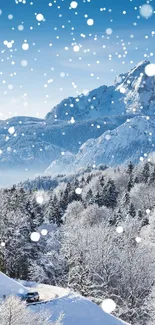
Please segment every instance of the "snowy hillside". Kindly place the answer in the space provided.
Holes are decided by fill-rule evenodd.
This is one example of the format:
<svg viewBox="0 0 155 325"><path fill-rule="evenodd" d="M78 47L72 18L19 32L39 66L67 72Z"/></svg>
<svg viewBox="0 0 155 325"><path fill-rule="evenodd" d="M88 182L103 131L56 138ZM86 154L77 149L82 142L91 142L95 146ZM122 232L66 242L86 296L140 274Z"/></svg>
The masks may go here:
<svg viewBox="0 0 155 325"><path fill-rule="evenodd" d="M60 158L62 152L68 150L76 154L81 145L90 138L97 138L104 132L109 129L113 129L125 121L124 117L107 118L105 121L103 120L84 121L78 122L73 125L68 124L68 122L46 122L42 120L30 118L20 118L15 118L5 121L0 121L0 168L22 168L35 169L35 173L42 171L49 165L51 161Z"/></svg>
<svg viewBox="0 0 155 325"><path fill-rule="evenodd" d="M10 295L14 295L26 293L28 290L21 284L10 278L4 274L5 273L0 272L0 298L3 298L3 295L7 296Z"/></svg>
<svg viewBox="0 0 155 325"><path fill-rule="evenodd" d="M155 118L150 119L145 116L140 117L136 117L129 119L122 125L114 130L105 132L102 136L97 139L91 139L82 145L77 155L71 156L66 153L66 155L57 161L52 163L50 167L46 171L47 174L51 172L55 173L59 171L67 170L67 172L76 170L87 165L98 165L100 164L115 165L132 161L135 163L142 161L147 157L148 157L150 153L154 152L154 147L155 135L154 131L155 127Z"/></svg>
<svg viewBox="0 0 155 325"><path fill-rule="evenodd" d="M129 162L131 160L136 163L140 160L142 160L148 156L150 152L154 152L154 146L155 136L154 132L155 126L155 118L149 119L143 116L144 117L136 117L130 120L127 120L124 124L112 131L106 132L101 136L97 139L93 140L88 140L80 149L75 161L75 164L82 166L86 164L93 164L93 163L97 165L102 163L106 164L113 165Z"/></svg>
<svg viewBox="0 0 155 325"><path fill-rule="evenodd" d="M72 294L69 294L69 295L50 301L45 304L40 304L32 306L31 308L35 311L47 310L51 312L51 320L56 320L62 312L64 314L63 323L63 325L118 325L125 324L125 323L102 311L102 309L88 300L83 298L83 297Z"/></svg>
<svg viewBox="0 0 155 325"><path fill-rule="evenodd" d="M40 289L39 293L43 292L46 299L46 303L33 304L29 307L35 312L48 310L51 314L51 321L56 320L60 314L64 313L63 324L64 325L120 325L125 323L109 315L102 311L102 309L88 300L78 295L68 293L66 292L70 290L50 286L42 285L38 285ZM3 294L5 296L22 294L28 292L28 288L24 287L23 285L12 279L8 277L0 271L0 298L3 298ZM50 300L55 296L59 298ZM36 284L34 289L37 290L37 286ZM26 281L26 286L30 285ZM48 295L51 290L51 296ZM49 296L50 298L46 298ZM24 283L24 281L21 282Z"/></svg>

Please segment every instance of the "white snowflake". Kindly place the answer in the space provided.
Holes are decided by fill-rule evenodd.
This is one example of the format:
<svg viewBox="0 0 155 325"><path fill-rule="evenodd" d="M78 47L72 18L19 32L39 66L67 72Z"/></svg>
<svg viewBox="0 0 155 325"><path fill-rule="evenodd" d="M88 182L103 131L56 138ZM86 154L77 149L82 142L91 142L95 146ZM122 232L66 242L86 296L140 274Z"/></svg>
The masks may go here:
<svg viewBox="0 0 155 325"><path fill-rule="evenodd" d="M41 232L42 236L46 236L48 232L46 229L42 229Z"/></svg>
<svg viewBox="0 0 155 325"><path fill-rule="evenodd" d="M15 127L13 126L9 128L8 131L10 134L14 134L15 132Z"/></svg>
<svg viewBox="0 0 155 325"><path fill-rule="evenodd" d="M79 6L78 5L77 1L73 1L70 3L70 7L73 9L75 9Z"/></svg>
<svg viewBox="0 0 155 325"><path fill-rule="evenodd" d="M148 18L152 16L153 14L153 7L149 4L145 4L141 6L140 11L140 15L145 18Z"/></svg>
<svg viewBox="0 0 155 325"><path fill-rule="evenodd" d="M36 15L36 17L37 21L41 22L42 20L43 22L44 18L43 14L40 13Z"/></svg>
<svg viewBox="0 0 155 325"><path fill-rule="evenodd" d="M27 50L29 49L29 44L28 43L24 43L22 46L22 49L26 51Z"/></svg>
<svg viewBox="0 0 155 325"><path fill-rule="evenodd" d="M30 237L31 239L31 241L36 242L38 242L40 239L40 234L37 232L32 232Z"/></svg>
<svg viewBox="0 0 155 325"><path fill-rule="evenodd" d="M139 237L136 237L136 242L139 243L143 240Z"/></svg>
<svg viewBox="0 0 155 325"><path fill-rule="evenodd" d="M23 67L27 67L28 63L28 61L26 60L22 60L21 63L22 68Z"/></svg>
<svg viewBox="0 0 155 325"><path fill-rule="evenodd" d="M114 32L113 31L111 28L107 28L106 30L106 34L109 35L110 35Z"/></svg>
<svg viewBox="0 0 155 325"><path fill-rule="evenodd" d="M76 194L79 195L82 193L82 189L80 188L76 188L75 191Z"/></svg>
<svg viewBox="0 0 155 325"><path fill-rule="evenodd" d="M73 48L74 52L79 52L80 51L80 47L78 45L74 45Z"/></svg>
<svg viewBox="0 0 155 325"><path fill-rule="evenodd" d="M94 25L94 20L89 18L87 21L88 26L90 26Z"/></svg>
<svg viewBox="0 0 155 325"><path fill-rule="evenodd" d="M155 64L149 64L145 67L145 71L146 75L150 77L155 76Z"/></svg>
<svg viewBox="0 0 155 325"><path fill-rule="evenodd" d="M102 302L101 307L102 308L104 312L109 313L109 314L115 311L116 307L116 303L111 299L106 299Z"/></svg>
<svg viewBox="0 0 155 325"><path fill-rule="evenodd" d="M122 226L119 226L116 228L116 232L119 234L123 233L124 230Z"/></svg>

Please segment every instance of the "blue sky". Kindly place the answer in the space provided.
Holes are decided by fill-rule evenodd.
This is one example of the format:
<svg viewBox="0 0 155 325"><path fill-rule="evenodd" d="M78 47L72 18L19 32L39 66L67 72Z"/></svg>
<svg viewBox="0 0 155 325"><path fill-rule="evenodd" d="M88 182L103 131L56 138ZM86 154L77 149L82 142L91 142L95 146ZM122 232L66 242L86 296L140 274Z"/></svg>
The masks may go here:
<svg viewBox="0 0 155 325"><path fill-rule="evenodd" d="M85 0L77 0L78 5L76 9L70 9L71 0L0 0L0 31L0 118L6 118L16 115L27 115L44 117L47 112L64 98L71 96L76 96L83 91L92 89L104 84L110 85L118 74L129 70L140 61L147 59L154 63L155 59L155 44L154 40L155 22L155 17L153 13L150 18L146 19L140 15L140 6L148 3L155 11L155 1L132 0L93 0L89 1ZM35 16L40 13L44 16L44 20L39 23ZM23 43L30 45L28 50L22 50ZM94 23L91 27L87 23L87 19L93 19ZM79 51L75 53L74 48L75 44L79 47ZM105 31L110 28L112 33L109 36ZM27 66L23 67L21 63L23 60L27 62ZM24 26L22 32L18 29L20 25ZM12 41L12 48L6 45Z"/></svg>

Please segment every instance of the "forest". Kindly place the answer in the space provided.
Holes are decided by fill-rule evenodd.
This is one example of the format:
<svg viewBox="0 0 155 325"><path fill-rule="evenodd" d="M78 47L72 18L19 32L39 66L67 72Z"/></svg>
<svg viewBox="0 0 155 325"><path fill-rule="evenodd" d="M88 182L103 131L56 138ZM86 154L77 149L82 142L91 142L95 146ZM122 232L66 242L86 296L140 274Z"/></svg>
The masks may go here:
<svg viewBox="0 0 155 325"><path fill-rule="evenodd" d="M127 166L119 166L115 168L109 168L101 165L97 168L87 168L73 175L66 176L60 175L54 179L50 176L42 177L0 190L0 270L13 278L18 279L30 280L64 287L68 287L99 304L106 298L112 298L117 305L114 315L132 324L142 325L146 324L153 325L155 320L153 310L155 286L155 165L147 161L135 166L131 163ZM32 235L38 233L38 240L32 240Z"/></svg>

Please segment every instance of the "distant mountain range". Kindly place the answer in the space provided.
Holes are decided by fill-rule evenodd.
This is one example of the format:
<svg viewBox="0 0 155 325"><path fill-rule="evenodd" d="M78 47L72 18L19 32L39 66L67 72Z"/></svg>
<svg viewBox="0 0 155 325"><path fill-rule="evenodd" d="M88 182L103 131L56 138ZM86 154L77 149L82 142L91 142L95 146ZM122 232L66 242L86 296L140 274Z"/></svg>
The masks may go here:
<svg viewBox="0 0 155 325"><path fill-rule="evenodd" d="M85 95L81 95L75 98L69 97L53 108L44 119L40 119L29 117L15 117L5 121L0 121L0 171L3 169L34 170L36 174L45 170L49 173L53 173L69 171L82 167L88 164L93 165L103 164L114 165L130 161L137 162L141 160L154 151L155 136L154 132L155 128L155 77L148 77L145 73L145 67L149 64L148 60L140 63L129 72L121 75L116 78L113 86L103 86L90 92Z"/></svg>

